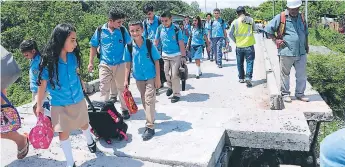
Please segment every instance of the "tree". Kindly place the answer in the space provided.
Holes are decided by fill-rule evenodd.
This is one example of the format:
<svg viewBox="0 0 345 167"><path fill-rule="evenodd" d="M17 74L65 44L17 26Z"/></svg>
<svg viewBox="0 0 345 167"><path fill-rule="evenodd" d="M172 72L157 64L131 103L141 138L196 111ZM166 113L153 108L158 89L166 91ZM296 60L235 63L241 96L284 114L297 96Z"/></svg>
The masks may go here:
<svg viewBox="0 0 345 167"><path fill-rule="evenodd" d="M226 9L222 9L221 14L221 15L225 22L229 22L229 21L231 22L236 19L237 15L236 13L236 9L228 8L224 8Z"/></svg>
<svg viewBox="0 0 345 167"><path fill-rule="evenodd" d="M200 10L199 5L197 1L193 1L190 6L191 6L191 12L192 16L196 16L200 14L201 12L201 8Z"/></svg>

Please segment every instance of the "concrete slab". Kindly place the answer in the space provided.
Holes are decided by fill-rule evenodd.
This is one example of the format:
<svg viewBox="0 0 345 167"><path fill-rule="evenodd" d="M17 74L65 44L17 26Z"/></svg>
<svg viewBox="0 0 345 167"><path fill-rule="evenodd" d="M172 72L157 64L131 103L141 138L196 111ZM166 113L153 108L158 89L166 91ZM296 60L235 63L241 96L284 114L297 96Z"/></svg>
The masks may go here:
<svg viewBox="0 0 345 167"><path fill-rule="evenodd" d="M322 121L332 121L333 117L332 111L328 105L327 105L318 92L313 89L309 82L307 82L306 88L305 95L310 98L310 102L303 102L293 99L293 103L285 103L285 109L282 111L288 110L292 110L296 111L303 112L307 120ZM276 79L278 88L280 84L280 80L279 59L277 55L277 50L274 44L271 40L267 39L264 40L269 57L271 61L272 68L275 74ZM295 70L296 69L292 68L290 78L290 86L291 96L294 96L294 92L296 84L295 81L296 79L294 73L295 75Z"/></svg>
<svg viewBox="0 0 345 167"><path fill-rule="evenodd" d="M233 146L270 149L292 150L299 151L309 151L309 141L310 133L309 128L303 114L299 112L289 111L290 112L284 111L284 112L276 110L266 110L268 111L246 112L242 112L232 116L230 121L227 123L226 127L231 144Z"/></svg>

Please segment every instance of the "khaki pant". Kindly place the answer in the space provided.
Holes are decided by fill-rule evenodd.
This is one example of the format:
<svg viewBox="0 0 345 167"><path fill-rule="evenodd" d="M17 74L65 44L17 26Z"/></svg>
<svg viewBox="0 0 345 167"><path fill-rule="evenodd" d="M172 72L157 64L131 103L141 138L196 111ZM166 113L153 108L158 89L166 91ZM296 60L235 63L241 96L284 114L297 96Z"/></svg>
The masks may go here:
<svg viewBox="0 0 345 167"><path fill-rule="evenodd" d="M124 63L117 65L113 66L102 64L99 65L99 72L100 84L101 100L103 101L107 101L109 98L109 94L112 82L115 82L112 80L115 80L118 92L120 93L120 97L119 97L121 104L122 111L123 110L128 110L123 97L122 94L124 90L125 72L125 63Z"/></svg>
<svg viewBox="0 0 345 167"><path fill-rule="evenodd" d="M150 79L152 80L142 81L136 81L136 84L141 96L142 103L145 111L146 119L146 127L151 128L149 129L154 129L154 124L155 106L156 98L155 79Z"/></svg>
<svg viewBox="0 0 345 167"><path fill-rule="evenodd" d="M181 89L179 73L179 68L181 64L181 56L170 57L164 56L163 55L164 65L164 70L167 81L168 88L172 89L173 91L173 95L179 97L180 95L180 89Z"/></svg>
<svg viewBox="0 0 345 167"><path fill-rule="evenodd" d="M118 94L117 86L115 80L113 80L112 84L111 82L110 93L110 98L117 98Z"/></svg>
<svg viewBox="0 0 345 167"><path fill-rule="evenodd" d="M307 75L306 70L307 58L306 54L301 56L280 56L280 71L281 87L280 89L283 96L286 96L290 95L290 72L293 65L295 69L296 82L295 93L295 97L302 97L304 96L304 92L306 89Z"/></svg>

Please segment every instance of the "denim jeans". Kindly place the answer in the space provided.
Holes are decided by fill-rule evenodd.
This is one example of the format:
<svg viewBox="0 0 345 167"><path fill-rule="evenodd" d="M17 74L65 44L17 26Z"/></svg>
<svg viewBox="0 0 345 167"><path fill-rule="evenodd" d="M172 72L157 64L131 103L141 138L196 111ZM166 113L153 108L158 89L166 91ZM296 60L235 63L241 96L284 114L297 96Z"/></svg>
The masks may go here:
<svg viewBox="0 0 345 167"><path fill-rule="evenodd" d="M224 45L224 37L214 37L216 38L211 38L212 53L210 54L212 54L211 58L212 60L213 56L215 57L216 61L216 62L218 65L222 65L222 48Z"/></svg>
<svg viewBox="0 0 345 167"><path fill-rule="evenodd" d="M243 79L250 80L252 79L253 69L255 57L255 53L254 46L249 46L251 47L238 48L237 46L236 51L237 65L239 76L238 74L239 79ZM246 71L246 75L245 76L244 67L244 59L246 59L247 67Z"/></svg>

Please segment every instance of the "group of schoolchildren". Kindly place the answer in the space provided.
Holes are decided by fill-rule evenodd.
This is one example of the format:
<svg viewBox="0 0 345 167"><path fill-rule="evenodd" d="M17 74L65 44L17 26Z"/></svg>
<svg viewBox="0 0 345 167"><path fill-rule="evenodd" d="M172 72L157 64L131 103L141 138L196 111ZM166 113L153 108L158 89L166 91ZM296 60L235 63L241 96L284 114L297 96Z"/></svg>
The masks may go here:
<svg viewBox="0 0 345 167"><path fill-rule="evenodd" d="M98 66L99 72L101 100L106 101L110 100L117 101L116 94L120 93L119 97L123 118L129 120L130 116L122 94L129 84L130 72L135 79L137 87L140 93L146 116L146 129L142 136L144 141L151 139L155 133L154 128L156 95L166 80L168 89L165 95L172 96L171 103L179 102L180 96L180 82L179 69L181 65L186 63L187 49L190 58L195 60L197 67L196 77L198 78L202 75L200 64L205 43L207 47L208 59L214 60L212 55L217 55L216 63L221 69L222 65L222 56L221 47L225 39L226 34L223 22L219 17L219 9L214 10L216 20L210 21L211 14L208 14L208 22L204 29L199 15L193 18L193 26L190 26L186 19L185 24L182 30L172 22L172 16L169 12L165 12L159 17L154 14L153 6L147 5L143 10L147 17L144 21L132 21L128 23L129 33L123 25L125 14L113 8L108 12L108 22L96 29L90 41L90 57L88 67L90 73L94 68L94 56L99 55L100 62ZM70 24L59 24L54 29L42 55L34 40L24 40L20 45L20 49L24 57L30 60L30 88L35 106L35 114L43 113L51 118L54 131L59 133L60 144L66 158L68 167L75 166L69 137L71 130L82 129L90 153L96 152L96 144L90 132L90 128L87 105L84 99L84 84L79 75L79 68L82 60L75 27ZM47 98L50 102L50 112L43 107ZM114 95L110 98L110 89ZM49 93L50 98L46 97Z"/></svg>

